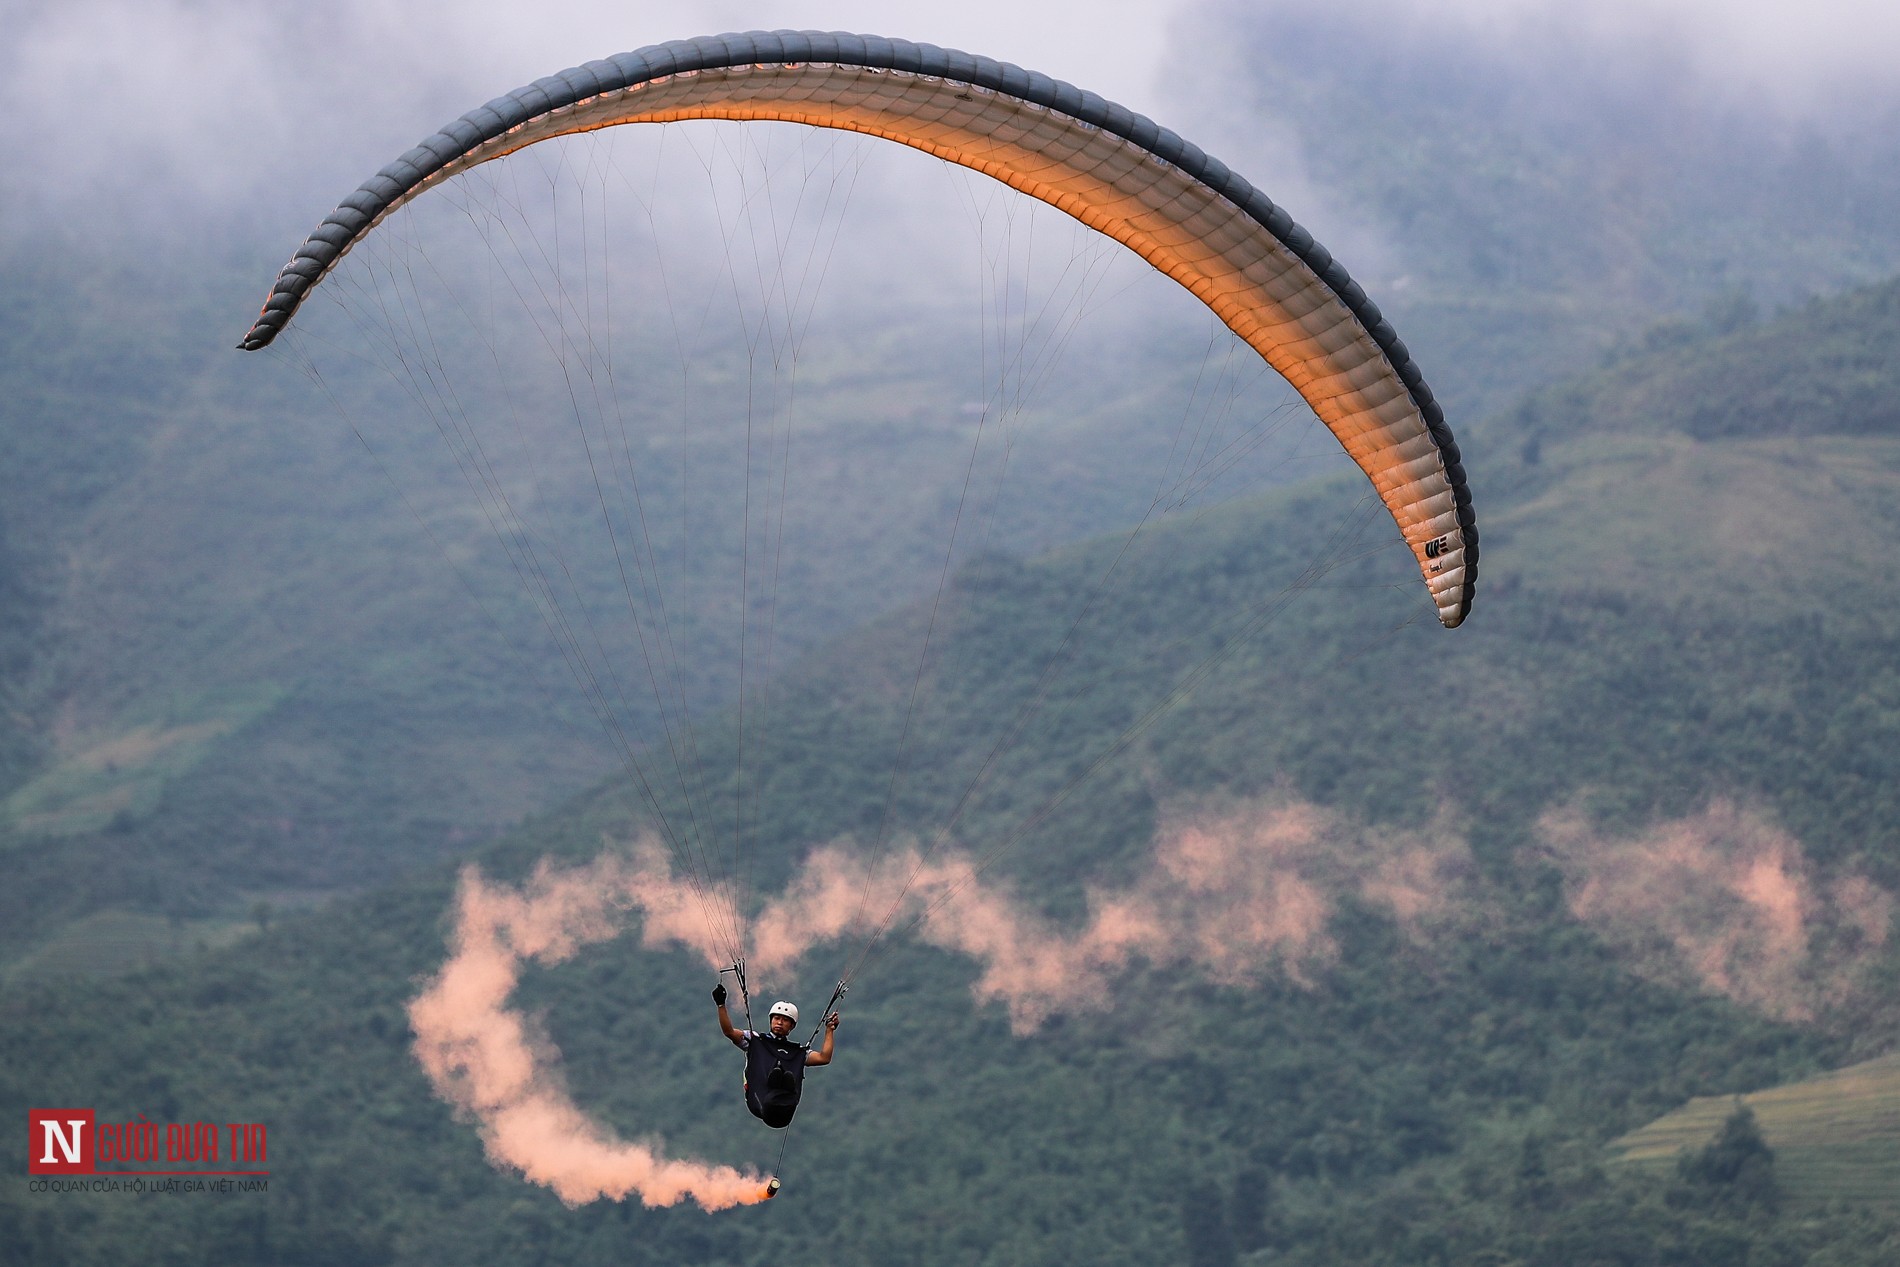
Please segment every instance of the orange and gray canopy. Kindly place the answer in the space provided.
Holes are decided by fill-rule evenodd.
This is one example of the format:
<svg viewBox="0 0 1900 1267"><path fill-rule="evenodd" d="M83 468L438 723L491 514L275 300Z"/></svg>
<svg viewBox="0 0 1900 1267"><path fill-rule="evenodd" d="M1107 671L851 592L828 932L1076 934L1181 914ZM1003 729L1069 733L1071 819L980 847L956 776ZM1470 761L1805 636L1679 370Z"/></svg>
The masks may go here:
<svg viewBox="0 0 1900 1267"><path fill-rule="evenodd" d="M386 216L436 183L545 139L629 123L707 119L787 121L877 135L992 176L1122 243L1192 292L1297 389L1373 483L1414 554L1445 627L1458 626L1470 608L1476 576L1477 532L1459 451L1430 390L1394 330L1341 265L1285 212L1226 166L1147 118L1063 82L983 57L901 40L846 34L779 32L730 35L664 43L563 71L475 109L385 167L331 213L284 268L242 348L269 345L328 270Z"/></svg>

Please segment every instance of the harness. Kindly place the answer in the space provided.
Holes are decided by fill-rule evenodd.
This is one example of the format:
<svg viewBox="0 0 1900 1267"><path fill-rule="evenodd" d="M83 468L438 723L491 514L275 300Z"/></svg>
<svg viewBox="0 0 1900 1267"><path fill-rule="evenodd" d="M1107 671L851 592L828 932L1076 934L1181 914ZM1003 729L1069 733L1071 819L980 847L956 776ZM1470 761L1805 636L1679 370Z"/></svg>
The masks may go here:
<svg viewBox="0 0 1900 1267"><path fill-rule="evenodd" d="M746 1051L747 1063L746 1083L748 1107L770 1125L788 1124L801 1096L808 1046L789 1039L780 1039L768 1033L749 1032Z"/></svg>
<svg viewBox="0 0 1900 1267"><path fill-rule="evenodd" d="M747 1024L745 1096L748 1110L771 1127L782 1130L790 1125L800 1099L810 1045L752 1029L744 961L740 960L720 972L734 974ZM820 1026L847 991L846 984L840 981L820 1015ZM783 1157L783 1141L780 1150L780 1163ZM819 1030L814 1026L813 1039Z"/></svg>

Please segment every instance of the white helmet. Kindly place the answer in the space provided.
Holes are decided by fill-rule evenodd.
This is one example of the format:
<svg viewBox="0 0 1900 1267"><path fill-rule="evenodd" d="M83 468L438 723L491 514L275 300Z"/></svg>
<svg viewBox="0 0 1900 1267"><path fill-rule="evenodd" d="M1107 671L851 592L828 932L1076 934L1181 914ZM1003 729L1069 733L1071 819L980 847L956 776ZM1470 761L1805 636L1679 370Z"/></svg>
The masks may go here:
<svg viewBox="0 0 1900 1267"><path fill-rule="evenodd" d="M798 1010L794 1004L781 1000L773 1004L768 1013L768 1018L782 1016L788 1018L795 1026L798 1021Z"/></svg>

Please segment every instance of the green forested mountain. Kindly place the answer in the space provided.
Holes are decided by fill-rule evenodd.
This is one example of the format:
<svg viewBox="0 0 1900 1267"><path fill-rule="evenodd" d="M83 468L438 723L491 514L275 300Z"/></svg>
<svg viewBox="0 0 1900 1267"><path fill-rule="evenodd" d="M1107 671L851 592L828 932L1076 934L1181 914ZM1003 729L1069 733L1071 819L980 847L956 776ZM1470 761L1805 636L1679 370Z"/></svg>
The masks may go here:
<svg viewBox="0 0 1900 1267"><path fill-rule="evenodd" d="M1129 542L1128 474L1185 435L1203 473L1225 461L1206 401L1244 393L1206 329L1153 306L1070 339L1054 371L989 323L1034 309L1026 281L1094 267L1089 243L1049 251L1008 207L936 185L992 289L957 309L924 263L949 258L941 206L858 221L837 258L861 290L795 369L809 504L849 506L785 586L785 639L743 694L717 673L688 674L672 720L629 711L664 806L753 905L811 878L813 851L930 845L989 865L973 886L1070 962L1027 1020L985 989L994 969L899 925L854 981L836 1066L816 1073L783 1161L736 1097L737 1060L713 1031L701 959L624 936L527 973L515 1001L554 1044L574 1103L626 1138L659 1134L670 1153L783 1171L774 1204L717 1215L605 1201L575 1209L483 1159L477 1127L434 1097L403 1010L448 953L457 864L517 882L545 857L578 866L653 825L595 720L510 577L469 567L489 533L474 503L436 485L432 430L375 433L401 386L230 351L274 265L341 190L275 191L269 212L200 206L114 241L105 211L57 229L9 220L0 254L0 1092L7 1107L94 1104L104 1120L258 1120L271 1129L271 1194L60 1196L0 1188L0 1262L754 1262L820 1253L841 1262L1889 1263L1900 1259L1891 1212L1832 1202L1831 1175L1900 1168L1895 1132L1852 1070L1887 1069L1900 1030L1898 565L1900 283L1863 286L1900 268L1900 164L1879 94L1839 118L1731 95L1658 46L1632 49L1561 24L1500 37L1370 6L1208 5L1201 75L1173 75L1182 126L1314 228L1394 319L1452 415L1473 478L1486 550L1475 616L1444 634L1352 481L1313 479L1295 418L1256 402L1281 448L1261 492L1202 511L1189 494ZM1006 416L1013 469L1046 476L936 585L983 404L1029 386ZM739 652L730 537L684 529L669 557L680 642L724 664ZM714 343L691 387L718 443L750 426L763 345ZM861 945L854 935L812 949L795 986L809 1012ZM596 505L535 504L555 539L584 542ZM1128 927L1088 942L1106 909L1157 911L1164 939ZM1620 1167L1614 1141L1653 1122L1650 1166ZM652 405L679 372L621 363ZM683 439L640 464L697 460Z"/></svg>
<svg viewBox="0 0 1900 1267"><path fill-rule="evenodd" d="M773 1204L722 1215L603 1202L575 1209L483 1161L475 1128L434 1098L413 1059L403 1008L443 959L454 879L444 870L271 924L240 943L113 982L9 986L0 1079L6 1105L95 1104L106 1117L268 1121L273 1171L270 1196L98 1202L0 1193L0 1243L23 1262L133 1254L150 1261L761 1262L819 1248L836 1262L1886 1263L1900 1251L1900 1230L1868 1210L1779 1200L1771 1152L1746 1120L1656 1179L1614 1168L1604 1145L1692 1097L1748 1093L1891 1050L1900 1028L1892 1003L1900 705L1892 519L1900 437L1860 413L1711 411L1706 396L1778 348L1777 400L1861 399L1836 376L1890 373L1892 290L1879 288L1730 333L1691 332L1545 393L1476 429L1468 449L1486 538L1476 614L1450 634L1422 613L1409 560L1354 527L1359 487L1325 480L1159 526L1126 555L1049 699L960 813L955 808L1119 542L977 559L953 578L918 709L907 703L921 606L898 611L808 655L784 676L768 728L740 732L729 715L698 730L704 806L740 804L749 892L776 894L819 843L874 840L884 819L926 840L955 814L954 844L996 860L987 876L1063 931L1081 927L1101 894L1136 894L1171 830L1293 805L1342 825L1336 854L1247 854L1291 902L1296 874L1324 896L1324 953L1275 959L1241 981L1150 956L1113 975L1105 1008L1077 993L1034 1029L971 997L978 964L900 934L857 979L833 1067L813 1073ZM737 1061L713 1030L703 964L622 937L525 976L517 1001L546 1027L575 1101L624 1136L658 1133L674 1153L772 1167L774 1143L737 1102ZM647 813L618 780L478 851L487 874L518 880L542 857L578 864L639 829ZM819 945L800 969L808 1008L851 954L849 944ZM1415 906L1379 894L1410 843L1437 861L1410 881ZM1185 677L1195 688L1145 727L1135 727Z"/></svg>
<svg viewBox="0 0 1900 1267"><path fill-rule="evenodd" d="M39 757L34 733L20 711L19 690L38 635L36 592L5 535L0 535L0 604L10 615L0 633L0 681L9 685L0 691L0 788L10 789L23 779Z"/></svg>
<svg viewBox="0 0 1900 1267"><path fill-rule="evenodd" d="M1531 394L1505 417L1504 426L1527 443L1582 432L1677 432L1697 440L1891 435L1900 430L1896 393L1900 377L1892 352L1900 338L1900 284L1888 282L1759 322L1748 305L1710 314L1712 321L1676 320L1657 324L1609 355L1605 372Z"/></svg>

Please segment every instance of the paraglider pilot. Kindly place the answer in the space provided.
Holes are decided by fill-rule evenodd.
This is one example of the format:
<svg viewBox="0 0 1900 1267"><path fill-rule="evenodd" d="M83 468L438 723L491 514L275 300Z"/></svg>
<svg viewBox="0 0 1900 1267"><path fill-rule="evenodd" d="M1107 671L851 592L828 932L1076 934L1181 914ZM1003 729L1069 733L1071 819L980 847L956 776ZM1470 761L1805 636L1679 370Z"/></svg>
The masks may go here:
<svg viewBox="0 0 1900 1267"><path fill-rule="evenodd" d="M771 1128L784 1128L790 1124L799 1102L805 1068L831 1063L836 1031L840 1018L835 1010L825 1015L823 1043L815 1050L790 1038L798 1017L797 1007L785 1000L774 1003L769 1012L769 1032L736 1029L726 1008L726 991L722 982L711 991L723 1035L747 1054L745 1094L748 1110Z"/></svg>

